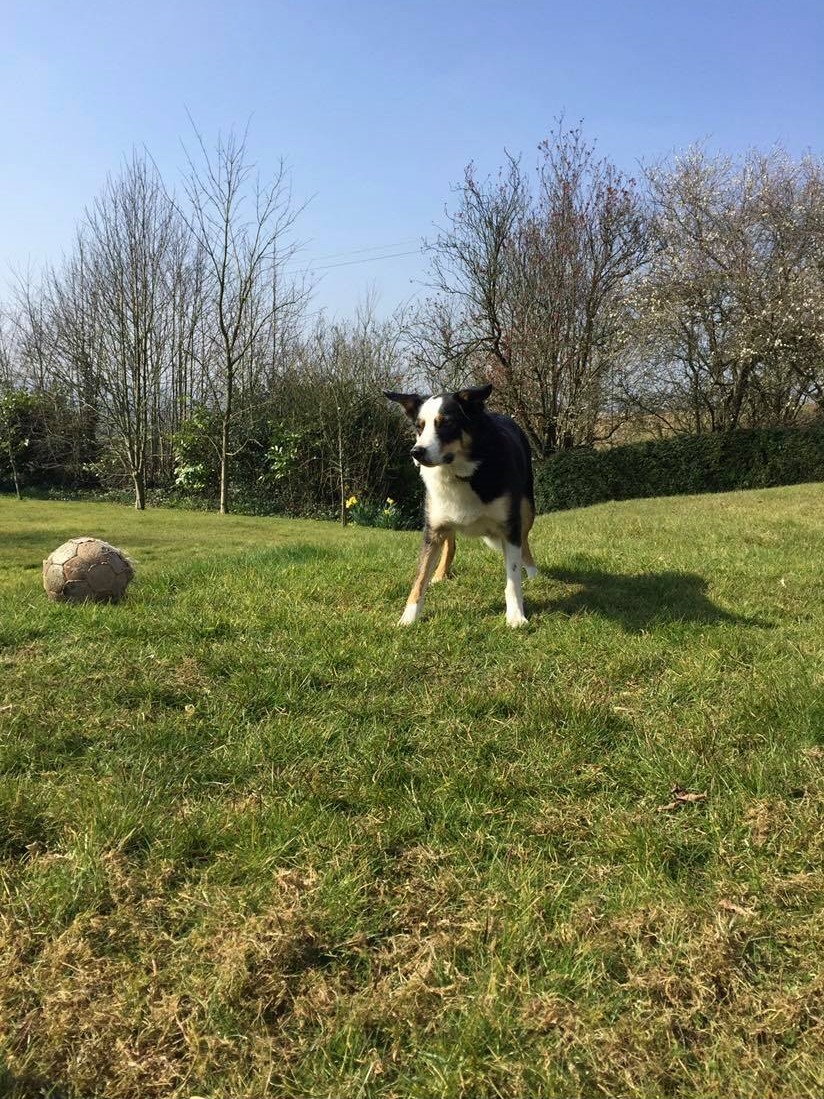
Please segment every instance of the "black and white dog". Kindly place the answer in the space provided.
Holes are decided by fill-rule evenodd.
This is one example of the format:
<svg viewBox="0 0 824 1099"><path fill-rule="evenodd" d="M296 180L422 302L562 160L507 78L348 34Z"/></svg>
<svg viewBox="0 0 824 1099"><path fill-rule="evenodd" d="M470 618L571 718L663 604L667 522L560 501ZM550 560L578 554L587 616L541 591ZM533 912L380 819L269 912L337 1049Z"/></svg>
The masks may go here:
<svg viewBox="0 0 824 1099"><path fill-rule="evenodd" d="M527 540L534 521L533 476L529 444L523 432L510 417L488 412L484 405L493 387L489 385L430 396L385 392L386 397L401 404L417 430L417 441L411 452L426 486L425 526L418 571L399 625L409 625L419 618L430 579L439 580L448 576L455 550L455 531L483 539L491 548L503 551L506 569L505 603L507 623L514 628L526 624L521 587L522 566L530 578L538 573ZM439 553L442 557L436 573L435 568Z"/></svg>

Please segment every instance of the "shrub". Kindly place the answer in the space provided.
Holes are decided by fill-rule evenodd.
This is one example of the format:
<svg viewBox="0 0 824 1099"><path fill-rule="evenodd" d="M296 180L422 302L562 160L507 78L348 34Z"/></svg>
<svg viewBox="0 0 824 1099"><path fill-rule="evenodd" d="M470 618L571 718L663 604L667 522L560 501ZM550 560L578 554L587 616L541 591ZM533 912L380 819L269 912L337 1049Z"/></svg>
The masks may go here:
<svg viewBox="0 0 824 1099"><path fill-rule="evenodd" d="M69 406L60 394L32 393L20 389L0 388L0 491L11 491L16 489L75 488L90 486L96 482L94 463L99 449L94 441L94 417Z"/></svg>
<svg viewBox="0 0 824 1099"><path fill-rule="evenodd" d="M824 426L799 428L743 429L737 431L644 442L601 451L578 449L560 452L535 465L536 509L541 512L586 506L604 501L777 486L824 479Z"/></svg>

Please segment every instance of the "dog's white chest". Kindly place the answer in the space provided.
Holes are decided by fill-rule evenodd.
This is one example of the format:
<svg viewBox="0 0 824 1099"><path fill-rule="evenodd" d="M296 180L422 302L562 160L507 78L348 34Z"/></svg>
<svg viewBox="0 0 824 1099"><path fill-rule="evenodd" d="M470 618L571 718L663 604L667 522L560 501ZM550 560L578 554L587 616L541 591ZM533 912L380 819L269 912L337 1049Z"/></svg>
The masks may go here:
<svg viewBox="0 0 824 1099"><path fill-rule="evenodd" d="M509 502L507 497L502 497L485 504L473 490L468 482L448 473L443 467L421 468L421 474L427 487L427 513L430 526L434 529L456 529L472 537L500 537L506 523Z"/></svg>

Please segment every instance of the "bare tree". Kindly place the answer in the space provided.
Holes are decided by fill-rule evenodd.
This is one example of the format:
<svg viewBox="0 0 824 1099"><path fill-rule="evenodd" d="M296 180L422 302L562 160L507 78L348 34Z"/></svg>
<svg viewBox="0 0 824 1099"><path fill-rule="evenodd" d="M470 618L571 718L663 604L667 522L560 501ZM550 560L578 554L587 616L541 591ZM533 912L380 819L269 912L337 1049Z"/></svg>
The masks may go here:
<svg viewBox="0 0 824 1099"><path fill-rule="evenodd" d="M654 253L635 296L637 353L636 400L643 411L662 420L670 430L697 432L729 430L738 426L793 423L808 400L821 400L824 320L822 206L822 167L810 157L798 164L779 151L767 155L752 151L740 164L727 156L710 156L704 148L696 146L674 160L647 170L653 212Z"/></svg>
<svg viewBox="0 0 824 1099"><path fill-rule="evenodd" d="M112 450L133 481L136 509L145 508L147 475L154 421L172 362L172 315L177 267L185 245L184 227L168 198L159 176L143 157L134 155L118 179L110 179L100 196L86 214L81 241L68 282L87 299L83 304L72 294L68 339L89 341L76 358L76 365L87 374L102 429ZM89 329L77 331L78 310L93 310Z"/></svg>
<svg viewBox="0 0 824 1099"><path fill-rule="evenodd" d="M282 160L270 181L264 183L254 173L248 158L246 133L219 138L213 151L208 150L200 134L195 131L200 155L199 164L189 155L185 188L190 207L185 215L203 261L203 303L206 337L201 364L210 387L212 400L220 412L220 438L214 441L219 453L220 484L219 507L221 514L229 510L230 463L233 457L232 426L242 408L243 395L252 396L262 367L259 355L263 335L277 330L278 319L293 313L308 296L305 284L289 278L286 266L298 247L291 233L302 208L295 206L285 165Z"/></svg>
<svg viewBox="0 0 824 1099"><path fill-rule="evenodd" d="M444 295L429 298L417 306L405 322L403 334L407 364L405 383L414 390L425 392L455 391L471 383L478 368L473 352L477 350L466 325L464 317L454 297Z"/></svg>
<svg viewBox="0 0 824 1099"><path fill-rule="evenodd" d="M336 493L341 523L347 520L346 500L350 493L382 482L388 466L396 456L397 423L381 393L395 383L403 371L402 333L404 320L399 314L382 322L375 317L373 298L369 298L359 307L353 320L348 322L330 321L323 315L318 318L306 338L297 361L305 401L311 402L311 407L304 406L299 415L316 426L317 451L322 466L316 473Z"/></svg>
<svg viewBox="0 0 824 1099"><path fill-rule="evenodd" d="M12 332L13 322L5 310L0 310L0 388L10 388L17 380L17 374Z"/></svg>
<svg viewBox="0 0 824 1099"><path fill-rule="evenodd" d="M40 391L46 390L49 382L53 343L50 338L47 301L42 285L37 285L30 271L16 278L14 290L14 310L12 322L15 336L17 367L21 381L29 388Z"/></svg>
<svg viewBox="0 0 824 1099"><path fill-rule="evenodd" d="M41 292L47 323L43 331L44 344L48 361L46 378L50 392L64 395L72 407L76 409L79 429L75 439L75 463L78 467L95 453L99 427L103 446L118 436L117 428L107 422L105 402L100 393L104 359L98 318L99 306L95 277L88 244L82 231L77 232L73 252L63 263L62 269L48 271ZM116 457L118 466L129 476L128 464Z"/></svg>
<svg viewBox="0 0 824 1099"><path fill-rule="evenodd" d="M560 123L552 138L541 145L536 186L531 185L517 159L510 157L495 182L479 183L471 166L466 172L457 210L448 216L449 226L432 245L434 282L442 297L457 300L464 360L474 362L476 374L496 383L503 407L523 425L536 452L544 455L569 444L591 443L615 429L600 415L609 404L612 375L620 368L626 342L626 303L628 284L646 258L645 216L634 184L605 160L599 160L579 129L564 131Z"/></svg>

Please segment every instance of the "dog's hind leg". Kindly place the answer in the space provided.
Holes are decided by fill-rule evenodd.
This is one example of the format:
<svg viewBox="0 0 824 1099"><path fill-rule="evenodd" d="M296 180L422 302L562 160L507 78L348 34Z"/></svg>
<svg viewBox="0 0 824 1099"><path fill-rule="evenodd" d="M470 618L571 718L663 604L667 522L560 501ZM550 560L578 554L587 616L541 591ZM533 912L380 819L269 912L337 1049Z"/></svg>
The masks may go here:
<svg viewBox="0 0 824 1099"><path fill-rule="evenodd" d="M532 579L536 577L538 573L538 569L536 565L529 546L528 540L525 536L522 548L523 564L524 570L528 578Z"/></svg>
<svg viewBox="0 0 824 1099"><path fill-rule="evenodd" d="M436 583L452 577L451 568L455 553L455 536L454 532L449 532L446 537L442 554L437 568L432 579L432 583Z"/></svg>
<svg viewBox="0 0 824 1099"><path fill-rule="evenodd" d="M418 571L407 601L405 609L399 621L398 625L409 625L415 622L420 615L423 608L425 594L436 565L439 552L444 543L446 535L426 528L424 532L424 537L419 562Z"/></svg>
<svg viewBox="0 0 824 1099"><path fill-rule="evenodd" d="M522 556L524 569L527 575L531 579L535 577L538 571L528 541L528 536L534 522L534 509L528 500L524 499L521 503Z"/></svg>

